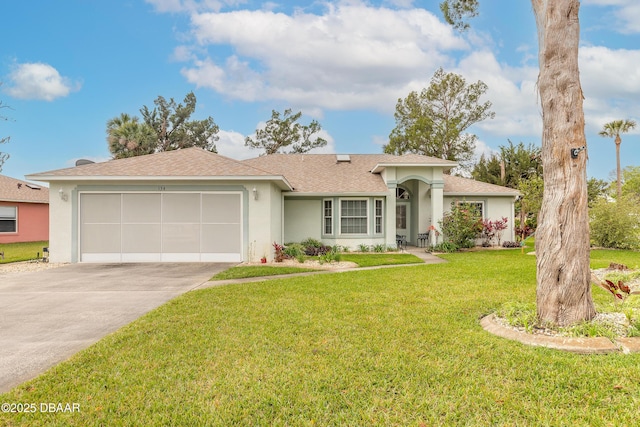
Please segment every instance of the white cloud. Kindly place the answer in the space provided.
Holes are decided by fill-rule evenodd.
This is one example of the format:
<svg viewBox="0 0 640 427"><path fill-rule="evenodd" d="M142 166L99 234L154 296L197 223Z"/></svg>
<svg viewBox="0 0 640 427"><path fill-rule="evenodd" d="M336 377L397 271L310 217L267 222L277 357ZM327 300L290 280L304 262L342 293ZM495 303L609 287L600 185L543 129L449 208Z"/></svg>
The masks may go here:
<svg viewBox="0 0 640 427"><path fill-rule="evenodd" d="M477 140L473 155L474 159L479 160L482 155L483 155L487 158L494 154L498 154L501 152L492 148L483 141L481 140Z"/></svg>
<svg viewBox="0 0 640 427"><path fill-rule="evenodd" d="M612 17L616 22L609 22L607 28L622 33L631 34L640 32L640 3L636 0L582 0L588 5L592 5L613 7Z"/></svg>
<svg viewBox="0 0 640 427"><path fill-rule="evenodd" d="M485 121L478 125L482 129L492 134L506 137L516 135L538 135L541 131L541 118L537 104L536 80L538 73L538 68L529 66L513 67L499 63L492 52L486 51L473 52L461 61L455 71L464 76L469 84L480 80L487 84L488 90L483 100L488 100L492 102L492 109L496 114L495 119Z"/></svg>
<svg viewBox="0 0 640 427"><path fill-rule="evenodd" d="M26 63L13 65L11 73L8 75L9 83L6 92L14 98L23 99L33 99L51 101L57 98L66 96L73 91L79 90L81 84L72 82L67 78L61 76L57 70L50 65L42 63Z"/></svg>
<svg viewBox="0 0 640 427"><path fill-rule="evenodd" d="M398 98L404 97L411 91L427 87L434 70L439 67L462 74L470 83L480 79L490 87L484 99L492 101L496 117L474 126L487 137L540 139L542 123L537 87L537 48L523 45L517 49L520 60L506 64L497 60L493 43L487 34L469 32L463 39L431 12L414 7L411 0L389 0L383 3L394 7L375 7L362 0L326 2L323 14L313 14L301 9L290 15L274 12L273 4L261 10L240 10L223 13L194 13L191 18L192 34L197 44L177 48L174 56L186 62L182 72L189 82L199 87L209 88L229 98L247 102L274 101L321 116L323 109L337 110L362 109L392 114ZM640 90L640 50L617 50L596 46L583 46L580 50L581 79L586 98L585 103L587 130L595 130L609 117L627 117L630 111L638 111ZM634 9L635 0L591 0L591 4L607 5L626 11ZM221 58L206 53L218 46L228 46L233 53ZM465 55L456 63L455 56Z"/></svg>
<svg viewBox="0 0 640 427"><path fill-rule="evenodd" d="M263 10L243 10L224 13L192 14L193 36L201 46L230 45L235 53L223 60L202 56L185 67L182 72L189 82L201 87L209 87L229 97L250 101L277 99L303 108L309 106L334 109L373 108L390 112L399 96L404 96L416 87L423 87L430 75L439 65L453 62L443 51L468 48L466 43L434 15L423 9L397 10L381 7L370 7L358 1L328 4L325 14L319 15L298 11L291 15Z"/></svg>
<svg viewBox="0 0 640 427"><path fill-rule="evenodd" d="M257 151L244 146L245 136L238 132L234 131L219 130L218 135L219 139L216 143L217 152L221 155L235 159L240 160L256 157L259 153Z"/></svg>

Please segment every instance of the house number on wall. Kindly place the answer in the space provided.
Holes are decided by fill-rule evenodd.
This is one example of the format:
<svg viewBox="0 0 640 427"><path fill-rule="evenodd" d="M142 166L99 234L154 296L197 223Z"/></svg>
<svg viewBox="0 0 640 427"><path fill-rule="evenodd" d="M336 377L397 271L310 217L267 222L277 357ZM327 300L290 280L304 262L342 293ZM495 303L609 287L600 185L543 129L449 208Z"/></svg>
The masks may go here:
<svg viewBox="0 0 640 427"><path fill-rule="evenodd" d="M166 187L164 186L158 186L158 191L165 191L166 189Z"/></svg>

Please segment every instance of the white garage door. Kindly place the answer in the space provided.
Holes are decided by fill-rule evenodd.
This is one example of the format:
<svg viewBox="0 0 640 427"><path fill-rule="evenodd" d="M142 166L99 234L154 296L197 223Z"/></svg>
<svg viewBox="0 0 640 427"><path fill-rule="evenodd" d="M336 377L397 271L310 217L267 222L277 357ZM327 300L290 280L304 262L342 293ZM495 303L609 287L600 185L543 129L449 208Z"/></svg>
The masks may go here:
<svg viewBox="0 0 640 427"><path fill-rule="evenodd" d="M80 261L89 262L160 262L164 261L183 262L242 262L242 199L240 193L223 192L191 193L172 193L80 193Z"/></svg>

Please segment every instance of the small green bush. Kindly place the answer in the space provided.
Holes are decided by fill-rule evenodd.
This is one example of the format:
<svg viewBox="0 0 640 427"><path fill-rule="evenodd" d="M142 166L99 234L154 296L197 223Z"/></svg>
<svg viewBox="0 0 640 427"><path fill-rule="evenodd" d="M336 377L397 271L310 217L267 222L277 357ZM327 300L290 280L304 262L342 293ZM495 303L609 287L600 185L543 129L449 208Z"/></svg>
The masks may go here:
<svg viewBox="0 0 640 427"><path fill-rule="evenodd" d="M307 248L311 247L316 248L320 248L324 246L319 240L312 238L308 238L300 243L303 247Z"/></svg>
<svg viewBox="0 0 640 427"><path fill-rule="evenodd" d="M318 258L321 264L326 263L330 263L334 261L338 262L341 260L341 256L339 252L338 247L334 246L334 247L322 254L318 254Z"/></svg>
<svg viewBox="0 0 640 427"><path fill-rule="evenodd" d="M369 245L363 244L359 244L358 246L358 250L361 252L369 252L370 250L370 249Z"/></svg>
<svg viewBox="0 0 640 427"><path fill-rule="evenodd" d="M294 258L298 259L299 257L304 255L304 246L298 243L290 243L284 248L283 253L289 258Z"/></svg>
<svg viewBox="0 0 640 427"><path fill-rule="evenodd" d="M442 242L434 246L432 250L436 252L450 253L458 251L460 248L459 246L452 242L446 241L447 242Z"/></svg>
<svg viewBox="0 0 640 427"><path fill-rule="evenodd" d="M373 246L373 251L377 253L380 253L385 252L386 248L386 245L384 244L377 244Z"/></svg>
<svg viewBox="0 0 640 427"><path fill-rule="evenodd" d="M628 197L624 197L614 202L609 202L604 199L597 200L590 209L590 231L592 244L599 247L621 249L636 249L640 248L640 205L633 199Z"/></svg>

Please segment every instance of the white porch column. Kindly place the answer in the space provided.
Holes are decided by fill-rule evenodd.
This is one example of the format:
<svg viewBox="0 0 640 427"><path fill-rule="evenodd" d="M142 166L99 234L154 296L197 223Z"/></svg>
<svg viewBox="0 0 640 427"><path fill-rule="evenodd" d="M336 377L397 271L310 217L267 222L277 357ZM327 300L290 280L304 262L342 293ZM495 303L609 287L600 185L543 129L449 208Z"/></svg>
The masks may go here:
<svg viewBox="0 0 640 427"><path fill-rule="evenodd" d="M388 184L386 201L385 224L386 236L386 240L385 244L388 246L394 246L397 244L396 237L396 183Z"/></svg>
<svg viewBox="0 0 640 427"><path fill-rule="evenodd" d="M439 224L443 217L444 209L443 195L444 183L433 182L431 188L431 217L432 225L434 225L442 237L442 231ZM435 233L430 233L430 244L435 246L436 242L436 238Z"/></svg>

